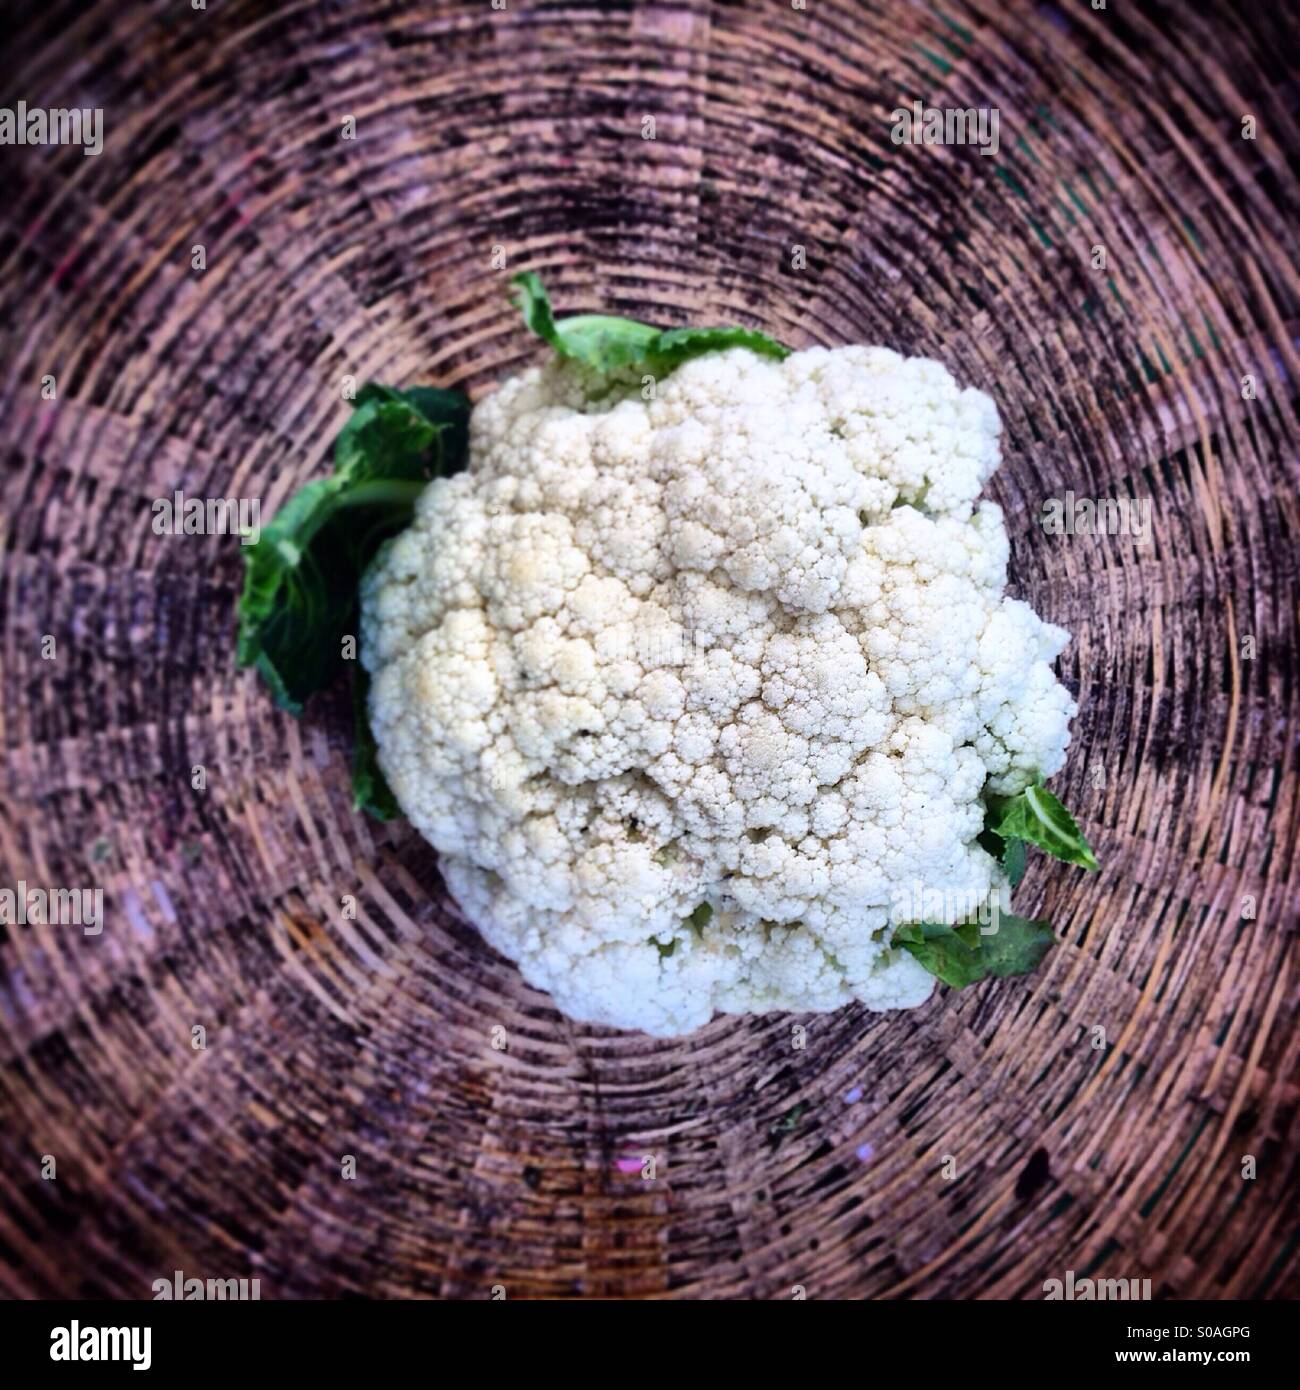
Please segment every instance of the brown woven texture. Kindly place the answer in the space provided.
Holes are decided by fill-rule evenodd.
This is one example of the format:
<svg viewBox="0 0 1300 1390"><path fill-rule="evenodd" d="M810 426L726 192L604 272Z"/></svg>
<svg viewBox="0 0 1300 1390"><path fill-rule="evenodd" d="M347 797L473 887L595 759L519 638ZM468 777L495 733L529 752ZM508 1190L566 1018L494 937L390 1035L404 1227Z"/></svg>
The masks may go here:
<svg viewBox="0 0 1300 1390"><path fill-rule="evenodd" d="M1300 1292L1297 1238L1297 408L1297 18L1285 5L1009 4L1004 0L630 4L271 3L53 0L6 22L6 101L103 107L106 149L0 148L3 883L104 887L105 931L17 925L0 930L0 1294L149 1297L155 1277L260 1277L263 1295L753 1297L1039 1297L1051 1277L1150 1278L1156 1297L1271 1298ZM506 300L507 274L539 267L561 312L606 309L669 324L744 321L797 346L874 342L937 358L995 398L1005 423L1005 464L988 491L1007 510L1013 590L1075 635L1060 668L1083 706L1059 790L1102 857L1095 876L1034 856L1016 910L1052 920L1063 939L1036 975L937 995L912 1013L726 1018L675 1042L572 1024L487 947L446 901L433 851L402 822L384 828L350 811L347 706L326 697L295 723L232 658L242 554L234 538L155 536L151 502L172 495L260 497L264 517L328 464L345 378L466 385L477 396L539 353ZM999 108L1001 151L891 144L891 110L912 103ZM1154 539L1045 535L1040 508L1064 494L1152 499Z"/></svg>

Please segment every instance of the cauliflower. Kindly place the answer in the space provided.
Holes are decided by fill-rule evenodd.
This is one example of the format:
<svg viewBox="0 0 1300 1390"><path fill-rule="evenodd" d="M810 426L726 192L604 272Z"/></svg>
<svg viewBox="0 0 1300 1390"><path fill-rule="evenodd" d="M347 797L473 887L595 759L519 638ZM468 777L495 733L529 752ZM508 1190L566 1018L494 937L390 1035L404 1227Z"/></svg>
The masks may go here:
<svg viewBox="0 0 1300 1390"><path fill-rule="evenodd" d="M979 844L987 793L1010 798L1061 767L1076 707L1050 665L1069 637L1004 592L1008 545L1000 508L977 497L999 462L999 417L986 394L959 388L941 364L859 346L796 352L777 362L740 346L692 358L657 382L560 358L507 381L472 411L468 471L434 481L417 500L413 524L384 547L361 583L361 658L371 678L369 710L380 766L405 815L439 852L446 884L484 936L572 1018L668 1036L692 1030L719 1012L826 1011L856 1000L875 1010L916 1007L930 996L935 977L891 941L897 904L922 887L980 898L1006 884L998 864Z"/></svg>

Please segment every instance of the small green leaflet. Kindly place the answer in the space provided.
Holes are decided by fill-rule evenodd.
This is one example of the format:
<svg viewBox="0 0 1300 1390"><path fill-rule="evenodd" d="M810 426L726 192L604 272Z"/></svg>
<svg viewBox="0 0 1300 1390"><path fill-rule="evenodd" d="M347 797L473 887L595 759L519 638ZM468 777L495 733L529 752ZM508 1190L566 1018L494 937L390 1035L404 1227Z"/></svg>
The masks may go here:
<svg viewBox="0 0 1300 1390"><path fill-rule="evenodd" d="M640 366L653 375L664 375L694 356L733 347L745 347L761 355L783 360L790 350L759 331L735 327L659 329L624 317L589 314L555 320L546 290L536 272L525 272L512 279L519 291L517 301L528 328L564 356L580 361L604 374L628 366Z"/></svg>
<svg viewBox="0 0 1300 1390"><path fill-rule="evenodd" d="M1011 798L990 803L989 828L1009 844L1017 840L1033 843L1059 859L1092 870L1098 869L1099 865L1090 846L1070 814L1055 796L1040 783Z"/></svg>
<svg viewBox="0 0 1300 1390"><path fill-rule="evenodd" d="M330 685L352 663L343 657L343 638L357 633L359 579L382 543L410 523L418 496L433 477L454 473L465 465L470 404L463 392L418 386L402 391L371 383L358 394L353 413L335 442L333 474L307 484L285 503L245 556L245 581L239 606L238 663L258 669L279 706L299 716L308 697ZM396 813L396 804L376 764L365 709L365 681L358 678L354 687L357 726L353 775L355 803L383 819Z"/></svg>
<svg viewBox="0 0 1300 1390"><path fill-rule="evenodd" d="M996 931L982 936L978 922L955 927L942 924L916 923L899 926L892 940L893 947L907 950L924 968L943 982L959 989L991 976L1000 977L1030 973L1037 967L1055 939L1049 924L1002 912L996 915Z"/></svg>
<svg viewBox="0 0 1300 1390"><path fill-rule="evenodd" d="M1002 867L1012 888L1017 887L1023 878L1026 868L1027 856L1025 842L1017 838L1005 840L1001 858Z"/></svg>

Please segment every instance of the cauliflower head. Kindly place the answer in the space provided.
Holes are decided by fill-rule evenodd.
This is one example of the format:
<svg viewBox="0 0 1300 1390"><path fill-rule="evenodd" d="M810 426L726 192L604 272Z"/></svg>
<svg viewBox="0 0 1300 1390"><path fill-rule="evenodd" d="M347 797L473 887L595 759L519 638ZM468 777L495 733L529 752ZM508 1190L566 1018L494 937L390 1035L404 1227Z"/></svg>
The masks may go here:
<svg viewBox="0 0 1300 1390"><path fill-rule="evenodd" d="M446 884L485 937L572 1018L672 1036L696 1028L718 1011L830 1010L857 999L875 1011L920 1005L935 980L891 940L899 902L920 886L980 898L1003 883L996 861L979 846L985 790L1009 796L1061 767L1075 705L1050 666L1069 636L1004 593L1008 545L1000 508L977 497L999 462L999 419L987 395L959 387L939 363L859 346L801 351L777 362L738 348L692 359L656 385L610 381L561 358L509 380L472 412L469 470L429 485L411 526L382 551L362 583L362 658L373 679L369 710L381 767L406 816L439 852Z"/></svg>

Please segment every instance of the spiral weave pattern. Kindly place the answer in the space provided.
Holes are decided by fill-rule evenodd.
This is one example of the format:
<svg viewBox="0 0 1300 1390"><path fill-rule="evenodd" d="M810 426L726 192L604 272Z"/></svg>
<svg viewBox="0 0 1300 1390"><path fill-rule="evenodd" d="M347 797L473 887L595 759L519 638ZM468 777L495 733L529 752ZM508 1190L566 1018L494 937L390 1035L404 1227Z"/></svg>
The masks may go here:
<svg viewBox="0 0 1300 1390"><path fill-rule="evenodd" d="M570 1296L1035 1298L1064 1275L1150 1279L1156 1297L1278 1297L1300 1293L1297 1217L1297 501L1300 380L1296 104L1300 25L1288 6L1013 4L1000 0L623 3L464 3L53 0L19 7L4 37L10 103L103 109L103 149L0 145L0 748L0 885L102 886L104 931L26 923L0 926L0 1295L146 1297L158 1277L260 1277L263 1297ZM1083 706L1059 791L1102 858L1093 876L1034 857L1016 910L1053 921L1062 940L1035 976L943 992L916 1012L724 1019L675 1042L571 1024L486 946L446 899L433 852L402 822L382 827L350 811L348 709L326 697L295 723L233 659L241 551L235 537L157 535L154 502L175 496L260 499L263 518L327 466L346 379L461 384L477 397L538 353L505 296L510 273L541 269L560 312L602 309L665 324L743 322L795 346L872 342L937 359L998 402L1006 461L988 491L1006 509L1015 591L1075 635L1060 668ZM895 143L896 107L997 109L1000 148ZM1070 498L1149 501L1148 535L1048 534L1044 503Z"/></svg>

